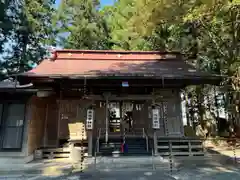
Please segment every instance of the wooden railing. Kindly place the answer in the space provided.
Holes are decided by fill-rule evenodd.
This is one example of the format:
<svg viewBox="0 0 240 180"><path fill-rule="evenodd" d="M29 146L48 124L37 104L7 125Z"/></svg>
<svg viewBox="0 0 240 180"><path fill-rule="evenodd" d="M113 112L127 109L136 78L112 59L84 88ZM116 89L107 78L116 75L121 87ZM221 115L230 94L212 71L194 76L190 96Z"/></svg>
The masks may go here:
<svg viewBox="0 0 240 180"><path fill-rule="evenodd" d="M171 155L175 156L175 155L179 156L183 155L187 156L204 155L204 150L203 145L201 140L191 139L167 140L169 139L162 140L158 139L157 151L159 155Z"/></svg>

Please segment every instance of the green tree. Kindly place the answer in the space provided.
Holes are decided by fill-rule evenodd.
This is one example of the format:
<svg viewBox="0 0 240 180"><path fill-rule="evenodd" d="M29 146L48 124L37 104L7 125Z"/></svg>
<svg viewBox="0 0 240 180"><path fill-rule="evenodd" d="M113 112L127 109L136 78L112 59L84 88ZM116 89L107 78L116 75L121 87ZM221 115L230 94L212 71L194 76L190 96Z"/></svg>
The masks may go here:
<svg viewBox="0 0 240 180"><path fill-rule="evenodd" d="M57 18L55 25L57 28L61 36L60 39L60 45L66 48L79 49L109 49L108 36L109 31L103 16L100 12L100 5L98 0L94 1L90 0L62 0L62 1L58 9Z"/></svg>
<svg viewBox="0 0 240 180"><path fill-rule="evenodd" d="M12 10L14 11L15 6L14 5L14 0L10 0L8 1L1 1L0 4L0 37L1 35L0 42L0 52L1 54L4 50L4 45L7 40L8 36L10 35L11 31L13 28L13 16L6 12Z"/></svg>
<svg viewBox="0 0 240 180"><path fill-rule="evenodd" d="M131 12L135 12L129 16L124 14L125 19L121 21L117 21L118 25L117 31L112 31L112 37L126 37L134 35L133 38L143 40L143 42L136 44L131 39L127 42L128 48L122 45L121 48L126 49L138 49L161 50L169 51L176 50L181 52L187 57L188 63L190 63L199 69L213 73L224 75L227 77L223 84L230 97L236 94L236 89L239 89L239 53L240 43L239 34L240 30L239 21L240 14L239 1L217 0L218 1L200 0L171 0L167 1L161 0L140 0L136 1L124 0L118 3L121 4L127 3L126 7L133 5ZM202 94L213 93L213 87L205 87L199 86L188 89L189 93L194 94L193 100L197 102L197 107L200 118L203 119L206 108L213 109L205 106L204 105ZM119 10L114 10L114 17L121 13L120 10L124 7L120 7ZM115 27L117 17L112 22L111 26ZM144 49L140 45L144 44Z"/></svg>
<svg viewBox="0 0 240 180"><path fill-rule="evenodd" d="M146 47L144 39L135 29L136 27L132 26L132 19L136 14L136 0L120 0L115 2L114 6L104 8L103 11L107 20L110 30L111 41L113 42L114 46L112 47L113 49L134 50L140 50L138 49L146 50Z"/></svg>
<svg viewBox="0 0 240 180"><path fill-rule="evenodd" d="M39 62L46 55L47 51L47 47L49 44L53 44L54 36L54 32L52 26L52 20L54 16L54 10L53 6L55 2L54 0L43 1L39 0L26 0L18 1L14 0L13 4L8 4L8 9L9 7L11 11L14 7L14 11L11 13L12 23L12 29L10 30L10 34L7 38L8 41L6 42L8 47L6 51L2 55L3 60L1 68L4 73L4 76L8 76L10 74L21 72L31 69L33 65Z"/></svg>

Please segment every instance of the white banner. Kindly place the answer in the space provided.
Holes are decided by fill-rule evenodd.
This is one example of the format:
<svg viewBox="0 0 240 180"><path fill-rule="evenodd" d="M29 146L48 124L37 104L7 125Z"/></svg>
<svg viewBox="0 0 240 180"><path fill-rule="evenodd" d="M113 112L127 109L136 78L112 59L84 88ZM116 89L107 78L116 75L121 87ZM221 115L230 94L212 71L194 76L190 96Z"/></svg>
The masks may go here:
<svg viewBox="0 0 240 180"><path fill-rule="evenodd" d="M152 128L155 129L160 129L160 113L159 109L152 109Z"/></svg>
<svg viewBox="0 0 240 180"><path fill-rule="evenodd" d="M87 113L86 127L88 130L92 130L93 128L94 114L94 110L93 109L89 109L88 108Z"/></svg>

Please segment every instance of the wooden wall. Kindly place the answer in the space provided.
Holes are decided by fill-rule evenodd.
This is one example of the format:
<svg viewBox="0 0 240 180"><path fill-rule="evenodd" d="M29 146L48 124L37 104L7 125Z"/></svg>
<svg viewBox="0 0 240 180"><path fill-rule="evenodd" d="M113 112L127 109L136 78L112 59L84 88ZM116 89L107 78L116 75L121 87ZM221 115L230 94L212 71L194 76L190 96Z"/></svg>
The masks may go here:
<svg viewBox="0 0 240 180"><path fill-rule="evenodd" d="M45 118L45 137L44 135L45 141L45 146L50 147L57 147L58 145L58 125L59 113L59 109L57 101L57 99L55 96L51 96L51 97L44 98L47 104L47 106Z"/></svg>
<svg viewBox="0 0 240 180"><path fill-rule="evenodd" d="M69 139L69 133L68 124L73 123L80 122L85 123L86 117L86 110L90 105L94 104L95 114L95 119L93 132L93 136L97 136L97 130L100 128L105 129L106 125L106 114L105 105L100 106L100 100L61 100L60 103L60 109L59 132L59 139ZM160 119L160 128L157 132L157 136L181 136L184 134L183 131L181 115L181 107L180 100L179 91L170 89L171 90L160 90L156 92L155 103L159 105L161 118ZM137 110L134 105L133 114L134 124L134 128L141 130L143 127L149 135L153 134L152 126L152 122L151 111L152 100L148 99L149 100L145 100L143 106L141 110ZM124 97L121 98L124 100ZM105 100L101 100L103 102ZM176 133L173 131L177 131Z"/></svg>
<svg viewBox="0 0 240 180"><path fill-rule="evenodd" d="M30 112L28 127L28 153L31 154L36 149L42 146L49 147L58 147L60 138L65 140L69 139L69 124L80 123L85 124L87 109L92 105L94 105L95 113L95 119L93 132L93 136L97 136L97 130L101 128L105 129L106 113L105 106L99 107L99 101L87 100L58 100L54 96L46 98L40 98L33 96L28 104L28 109ZM159 106L161 113L160 126L160 130L156 131L158 136L177 136L184 134L183 131L181 115L180 98L178 93L174 92L169 91L159 91L155 97L155 101ZM134 108L133 112L134 126L137 129L145 128L146 132L151 136L153 132L152 127L151 111L152 100L149 99L145 101L141 111ZM172 128L172 131L176 130L181 134L168 133Z"/></svg>
<svg viewBox="0 0 240 180"><path fill-rule="evenodd" d="M29 101L27 106L27 110L29 114L28 119L28 138L27 142L28 150L28 155L29 155L33 154L35 149L39 148L43 145L44 127L45 120L46 114L46 100L35 96L33 96Z"/></svg>
<svg viewBox="0 0 240 180"><path fill-rule="evenodd" d="M69 124L73 125L72 126L72 127L76 126L76 130L79 123L85 124L87 108L92 104L92 101L90 100L60 100L58 101L59 107L59 139L69 139L70 132L69 131ZM86 132L86 129L82 130Z"/></svg>
<svg viewBox="0 0 240 180"><path fill-rule="evenodd" d="M40 98L36 96L32 96L29 101L28 104L27 108L28 114L28 138L27 142L28 150L28 155L31 155L34 151L35 150L42 147L57 147L58 145L58 105L55 96Z"/></svg>
<svg viewBox="0 0 240 180"><path fill-rule="evenodd" d="M101 106L100 108L99 103L101 102L97 102L95 103L99 105L95 108L95 116L94 127L93 134L95 137L98 136L97 132L99 128L104 129L106 128L106 109L105 109L106 107L105 106Z"/></svg>
<svg viewBox="0 0 240 180"><path fill-rule="evenodd" d="M149 107L151 107L151 101L145 101L141 109L141 110L136 109L136 106L134 106L133 111L133 121L134 125L133 123L134 128L139 129L137 130L142 130L144 128L147 134L148 133L149 135L152 134L152 126L151 121L152 123L151 117L149 115Z"/></svg>
<svg viewBox="0 0 240 180"><path fill-rule="evenodd" d="M155 103L159 105L160 111L160 130L157 131L157 136L182 136L184 135L183 128L183 124L181 114L181 101L180 97L179 90L170 89L168 90L160 90L156 92L155 97Z"/></svg>

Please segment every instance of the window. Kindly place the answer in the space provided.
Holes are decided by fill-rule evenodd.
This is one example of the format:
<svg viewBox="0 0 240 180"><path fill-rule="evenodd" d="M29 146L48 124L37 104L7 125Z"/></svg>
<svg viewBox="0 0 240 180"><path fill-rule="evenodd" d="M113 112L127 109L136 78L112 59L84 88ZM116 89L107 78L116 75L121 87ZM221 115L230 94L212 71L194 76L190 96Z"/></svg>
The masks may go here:
<svg viewBox="0 0 240 180"><path fill-rule="evenodd" d="M1 132L1 131L3 127L2 128L3 123L2 122L3 108L3 104L0 104L0 134ZM0 141L1 139L1 133L0 135Z"/></svg>
<svg viewBox="0 0 240 180"><path fill-rule="evenodd" d="M3 104L0 104L0 128L2 123L2 118L3 108Z"/></svg>
<svg viewBox="0 0 240 180"><path fill-rule="evenodd" d="M24 123L25 106L26 105L18 103L20 104L1 104L0 107L0 132L1 140L0 149L21 149L22 145L22 139L23 135Z"/></svg>

